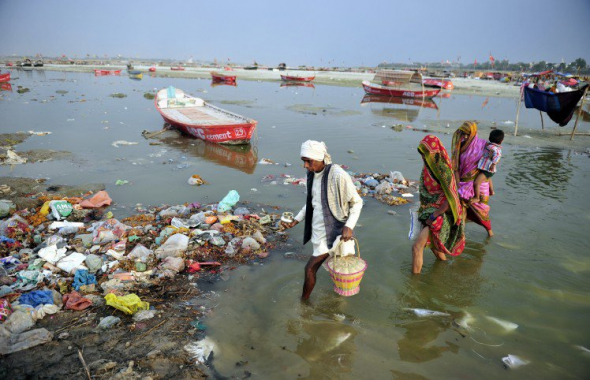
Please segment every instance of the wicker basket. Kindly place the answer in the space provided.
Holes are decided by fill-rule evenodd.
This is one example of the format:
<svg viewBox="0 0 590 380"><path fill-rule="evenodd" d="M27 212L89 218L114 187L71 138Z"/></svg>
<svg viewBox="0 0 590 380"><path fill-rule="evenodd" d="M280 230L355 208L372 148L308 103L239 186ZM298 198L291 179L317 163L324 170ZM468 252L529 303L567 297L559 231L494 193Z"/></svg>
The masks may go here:
<svg viewBox="0 0 590 380"><path fill-rule="evenodd" d="M360 256L360 250L358 242L355 238L358 256L337 257L337 256L332 257L327 261L326 266L334 283L334 291L340 295L345 296L351 296L360 292L360 283L367 268L367 264Z"/></svg>

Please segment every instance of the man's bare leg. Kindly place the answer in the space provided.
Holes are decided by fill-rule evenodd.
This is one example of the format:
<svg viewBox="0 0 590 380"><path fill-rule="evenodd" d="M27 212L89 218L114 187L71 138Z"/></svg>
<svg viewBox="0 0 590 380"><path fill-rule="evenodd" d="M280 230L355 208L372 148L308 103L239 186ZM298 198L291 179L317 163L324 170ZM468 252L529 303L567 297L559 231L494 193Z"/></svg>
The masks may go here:
<svg viewBox="0 0 590 380"><path fill-rule="evenodd" d="M315 286L316 280L316 275L318 270L321 265L328 257L328 253L318 256L312 256L308 261L305 267L305 274L303 290L302 295L302 300L308 300Z"/></svg>
<svg viewBox="0 0 590 380"><path fill-rule="evenodd" d="M412 247L412 272L415 274L420 274L422 268L423 262L423 252L428 240L430 230L428 226L425 226L420 233L418 237L414 243Z"/></svg>

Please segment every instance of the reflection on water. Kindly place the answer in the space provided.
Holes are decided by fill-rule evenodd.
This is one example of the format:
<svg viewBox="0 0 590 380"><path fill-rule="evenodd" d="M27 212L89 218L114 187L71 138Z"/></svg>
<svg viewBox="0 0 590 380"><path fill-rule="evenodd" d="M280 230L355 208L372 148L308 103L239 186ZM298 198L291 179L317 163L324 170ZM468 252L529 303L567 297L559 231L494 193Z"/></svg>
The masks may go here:
<svg viewBox="0 0 590 380"><path fill-rule="evenodd" d="M0 90L3 91L8 91L12 92L12 87L10 83L1 83L0 86Z"/></svg>
<svg viewBox="0 0 590 380"><path fill-rule="evenodd" d="M427 362L441 357L445 352L458 353L460 346L446 339L443 343L436 343L440 335L453 327L453 318L458 318L463 314L462 310L475 304L481 293L481 288L484 281L480 274L481 266L483 261L481 256L485 253L484 245L469 241L463 254L451 263L447 262L436 261L433 266L422 275L409 277L404 290L400 295L400 309L393 313L390 318L402 321L395 324L406 331L397 344L401 361L416 363ZM426 309L450 314L452 317L429 317L419 318L407 309Z"/></svg>
<svg viewBox="0 0 590 380"><path fill-rule="evenodd" d="M314 84L309 82L281 82L280 86L281 88L290 87L302 87L315 88Z"/></svg>
<svg viewBox="0 0 590 380"><path fill-rule="evenodd" d="M223 86L231 86L235 87L237 86L237 82L234 81L232 82L218 81L212 80L210 86L214 88L214 87Z"/></svg>
<svg viewBox="0 0 590 380"><path fill-rule="evenodd" d="M560 200L564 191L568 188L573 172L573 168L571 164L565 156L567 152L561 150L550 148L545 148L534 151L518 151L513 153L513 163L507 173L506 184L513 188L518 192L527 194L532 190L543 196L555 199Z"/></svg>
<svg viewBox="0 0 590 380"><path fill-rule="evenodd" d="M342 374L350 373L352 369L353 357L356 351L356 346L354 342L355 337L358 333L354 327L334 319L340 317L344 320L343 307L344 299L330 295L324 295L317 300L317 306L302 305L300 319L287 321L287 333L297 338L298 342L294 353L306 361L309 365L309 374L306 378L312 379L327 378L336 378Z"/></svg>
<svg viewBox="0 0 590 380"><path fill-rule="evenodd" d="M251 144L243 145L226 145L216 144L198 139L194 139L178 136L180 137L170 137L161 139L162 142L173 148L177 148L189 155L202 158L215 164L236 169L248 174L254 173L257 165L257 148Z"/></svg>
<svg viewBox="0 0 590 380"><path fill-rule="evenodd" d="M413 122L417 120L423 107L438 110L437 104L431 99L424 99L396 97L366 94L361 101L361 106L369 105L373 114L387 117L391 117L404 122Z"/></svg>

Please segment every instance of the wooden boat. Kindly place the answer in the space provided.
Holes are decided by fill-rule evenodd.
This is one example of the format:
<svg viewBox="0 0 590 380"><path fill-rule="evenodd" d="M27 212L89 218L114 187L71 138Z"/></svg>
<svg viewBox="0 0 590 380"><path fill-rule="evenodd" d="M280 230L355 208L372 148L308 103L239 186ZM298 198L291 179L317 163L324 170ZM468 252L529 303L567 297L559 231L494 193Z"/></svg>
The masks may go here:
<svg viewBox="0 0 590 380"><path fill-rule="evenodd" d="M7 64L6 62L6 66L11 67L13 66L13 63L12 62L8 62Z"/></svg>
<svg viewBox="0 0 590 380"><path fill-rule="evenodd" d="M256 128L257 121L222 109L205 102L201 99L186 95L183 91L172 87L158 91L155 101L155 106L166 122L170 124L184 133L209 142L233 145L248 144Z"/></svg>
<svg viewBox="0 0 590 380"><path fill-rule="evenodd" d="M26 59L22 64L22 67L32 67L33 65L32 61L30 59Z"/></svg>
<svg viewBox="0 0 590 380"><path fill-rule="evenodd" d="M310 82L314 80L316 76L304 77L292 75L281 75L281 79L284 81L297 82Z"/></svg>
<svg viewBox="0 0 590 380"><path fill-rule="evenodd" d="M100 70L96 69L94 70L95 76L101 76L116 75L120 75L121 71L122 70Z"/></svg>
<svg viewBox="0 0 590 380"><path fill-rule="evenodd" d="M450 90L454 89L454 84L449 80L438 79L432 78L428 78L423 80L424 86L429 87L433 87L445 89Z"/></svg>
<svg viewBox="0 0 590 380"><path fill-rule="evenodd" d="M155 72L156 71L156 67L150 67L149 70L149 72Z"/></svg>
<svg viewBox="0 0 590 380"><path fill-rule="evenodd" d="M244 67L244 70L257 70L258 68L258 66L248 66Z"/></svg>
<svg viewBox="0 0 590 380"><path fill-rule="evenodd" d="M5 74L0 74L0 82L6 82L10 81L10 73L3 73Z"/></svg>
<svg viewBox="0 0 590 380"><path fill-rule="evenodd" d="M137 70L130 70L129 69L128 74L131 79L142 79L143 75L143 74L141 71Z"/></svg>
<svg viewBox="0 0 590 380"><path fill-rule="evenodd" d="M235 83L237 75L230 75L222 74L215 72L211 72L212 79L214 82L218 82Z"/></svg>
<svg viewBox="0 0 590 380"><path fill-rule="evenodd" d="M369 82L370 81L363 81L362 84L364 89L367 94L380 95L392 96L396 97L419 98L431 98L437 95L441 91L440 89L430 90L417 90L385 86Z"/></svg>
<svg viewBox="0 0 590 380"><path fill-rule="evenodd" d="M171 67L171 70L176 71L184 71L185 69L184 67L178 66L176 67Z"/></svg>
<svg viewBox="0 0 590 380"><path fill-rule="evenodd" d="M38 60L34 62L33 66L36 67L43 67L44 65L43 61L42 60Z"/></svg>
<svg viewBox="0 0 590 380"><path fill-rule="evenodd" d="M4 83L0 83L0 90L3 91L8 91L12 92L12 88L11 84L7 82L2 82Z"/></svg>

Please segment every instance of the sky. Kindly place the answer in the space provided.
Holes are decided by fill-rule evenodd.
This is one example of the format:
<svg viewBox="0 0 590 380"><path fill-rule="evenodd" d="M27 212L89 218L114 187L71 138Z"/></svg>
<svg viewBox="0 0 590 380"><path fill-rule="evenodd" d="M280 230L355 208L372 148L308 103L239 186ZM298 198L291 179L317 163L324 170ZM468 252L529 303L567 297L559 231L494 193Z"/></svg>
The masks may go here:
<svg viewBox="0 0 590 380"><path fill-rule="evenodd" d="M590 0L503 0L485 1L475 0L367 1L303 0L286 2L261 0L228 0L224 1L178 0L171 1L135 0L0 0L0 56L60 56L84 58L86 54L113 57L119 54L127 57L206 61L214 61L249 64L256 61L260 64L273 65L283 62L290 66L375 66L382 62L423 62L458 61L467 64L486 62L491 54L497 60L507 59L511 62L570 62L580 57L590 62Z"/></svg>

